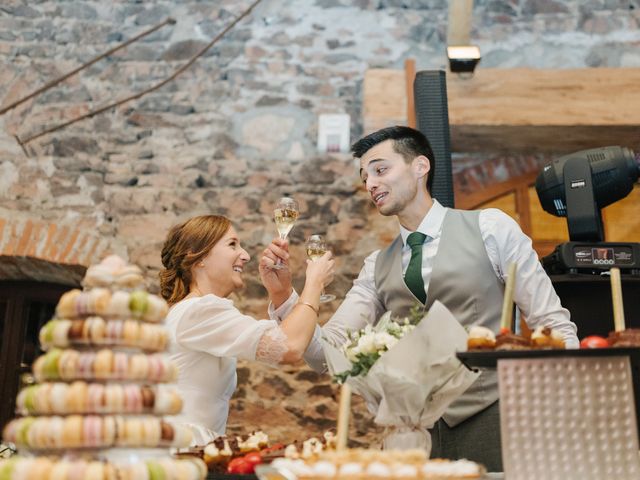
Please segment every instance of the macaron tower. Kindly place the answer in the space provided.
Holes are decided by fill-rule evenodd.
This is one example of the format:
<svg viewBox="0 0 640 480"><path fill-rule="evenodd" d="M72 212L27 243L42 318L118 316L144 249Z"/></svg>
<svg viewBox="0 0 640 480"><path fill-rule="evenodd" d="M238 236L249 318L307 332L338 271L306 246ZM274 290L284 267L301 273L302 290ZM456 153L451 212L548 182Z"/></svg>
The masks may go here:
<svg viewBox="0 0 640 480"><path fill-rule="evenodd" d="M176 415L182 408L182 398L170 384L177 378L177 369L163 354L167 346L167 334L162 324L169 308L163 299L146 291L141 270L113 255L87 270L82 289L70 290L60 298L54 317L41 328L39 338L45 354L37 358L32 368L37 383L20 390L17 399L17 418L10 421L3 430L3 441L14 443L20 454L0 462L0 480L37 479L41 480L110 479L187 480L205 479L207 471L205 463L195 458L178 459L170 457L169 448L188 447L191 441L191 430L164 419L163 415Z"/></svg>

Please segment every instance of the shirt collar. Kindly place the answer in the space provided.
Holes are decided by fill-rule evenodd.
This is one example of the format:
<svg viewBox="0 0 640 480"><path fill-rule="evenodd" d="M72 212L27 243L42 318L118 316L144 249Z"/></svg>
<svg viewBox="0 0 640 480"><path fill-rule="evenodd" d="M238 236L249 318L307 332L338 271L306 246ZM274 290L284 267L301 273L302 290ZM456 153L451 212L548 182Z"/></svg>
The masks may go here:
<svg viewBox="0 0 640 480"><path fill-rule="evenodd" d="M433 204L419 225L416 231L424 234L431 239L436 238L440 235L442 225L446 211L446 207L444 207L435 199L433 199ZM400 225L400 232L404 246L406 246L407 238L412 232Z"/></svg>

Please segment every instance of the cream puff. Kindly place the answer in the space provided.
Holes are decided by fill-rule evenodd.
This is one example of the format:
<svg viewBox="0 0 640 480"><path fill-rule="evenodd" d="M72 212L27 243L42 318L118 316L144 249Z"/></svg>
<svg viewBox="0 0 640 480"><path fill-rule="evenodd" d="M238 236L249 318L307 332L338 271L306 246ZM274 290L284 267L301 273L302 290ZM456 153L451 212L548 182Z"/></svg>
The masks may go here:
<svg viewBox="0 0 640 480"><path fill-rule="evenodd" d="M539 326L533 332L531 336L531 343L534 348L543 349L564 349L566 348L563 336L558 331L554 330L549 327Z"/></svg>

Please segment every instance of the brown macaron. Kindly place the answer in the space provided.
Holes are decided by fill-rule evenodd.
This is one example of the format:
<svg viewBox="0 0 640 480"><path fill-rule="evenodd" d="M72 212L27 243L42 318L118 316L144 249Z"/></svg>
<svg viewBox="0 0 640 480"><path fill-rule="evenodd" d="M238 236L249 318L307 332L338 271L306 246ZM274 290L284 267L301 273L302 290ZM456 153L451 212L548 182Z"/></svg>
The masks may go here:
<svg viewBox="0 0 640 480"><path fill-rule="evenodd" d="M82 338L84 327L84 320L73 320L70 328L68 334L69 341L76 342Z"/></svg>
<svg viewBox="0 0 640 480"><path fill-rule="evenodd" d="M155 402L155 393L153 389L149 386L143 385L141 388L141 394L142 398L143 406L145 410L149 410L153 409Z"/></svg>
<svg viewBox="0 0 640 480"><path fill-rule="evenodd" d="M166 422L162 421L161 422L161 438L163 443L172 443L174 438L174 429L172 425Z"/></svg>

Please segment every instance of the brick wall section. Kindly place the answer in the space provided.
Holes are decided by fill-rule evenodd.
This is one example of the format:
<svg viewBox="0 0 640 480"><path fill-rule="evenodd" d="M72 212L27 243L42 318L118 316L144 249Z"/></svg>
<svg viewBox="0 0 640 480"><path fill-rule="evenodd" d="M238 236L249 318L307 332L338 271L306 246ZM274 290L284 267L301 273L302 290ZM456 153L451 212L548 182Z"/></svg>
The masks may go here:
<svg viewBox="0 0 640 480"><path fill-rule="evenodd" d="M59 264L81 265L86 267L93 263L97 263L105 256L114 251L115 242L109 240L92 231L77 227L70 222L66 223L48 222L25 216L17 217L12 218L0 217L0 255L6 256L31 257Z"/></svg>

